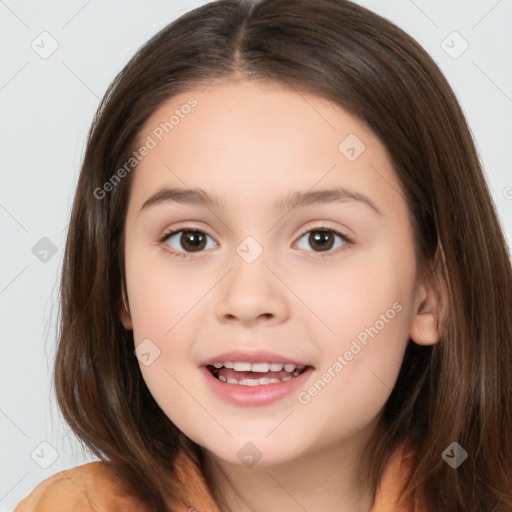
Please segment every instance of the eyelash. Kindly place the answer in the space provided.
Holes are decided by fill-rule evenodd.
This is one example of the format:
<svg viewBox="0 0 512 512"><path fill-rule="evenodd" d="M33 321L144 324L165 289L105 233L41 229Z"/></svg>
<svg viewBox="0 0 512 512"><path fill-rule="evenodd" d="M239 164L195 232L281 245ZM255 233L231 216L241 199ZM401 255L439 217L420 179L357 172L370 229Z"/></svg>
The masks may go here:
<svg viewBox="0 0 512 512"><path fill-rule="evenodd" d="M323 226L318 226L313 228L309 228L301 233L298 239L300 240L305 234L312 232L325 232L332 233L340 237L344 241L344 245L338 249L342 250L345 246L353 244L353 240L346 235L334 229ZM159 241L164 243L175 234L185 232L199 232L213 239L210 235L199 229L192 227L181 227L178 229L174 229L163 234ZM189 253L171 250L171 254L175 257L182 258L189 258L193 257L195 253ZM331 251L327 251L326 253L316 252L320 258L327 257L330 255ZM311 253L316 251L307 251ZM198 252L204 252L203 250Z"/></svg>

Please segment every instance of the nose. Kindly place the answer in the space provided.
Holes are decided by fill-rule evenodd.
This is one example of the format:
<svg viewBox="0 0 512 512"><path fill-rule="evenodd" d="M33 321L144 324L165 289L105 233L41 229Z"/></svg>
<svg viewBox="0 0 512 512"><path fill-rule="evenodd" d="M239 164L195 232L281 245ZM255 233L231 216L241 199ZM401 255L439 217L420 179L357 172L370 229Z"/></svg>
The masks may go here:
<svg viewBox="0 0 512 512"><path fill-rule="evenodd" d="M276 275L276 271L268 267L262 254L255 262L248 263L237 256L238 260L234 259L234 266L219 286L218 297L215 307L215 313L218 319L223 322L238 322L244 325L249 326L256 323L277 324L286 320L289 315L289 306L286 295L286 288Z"/></svg>

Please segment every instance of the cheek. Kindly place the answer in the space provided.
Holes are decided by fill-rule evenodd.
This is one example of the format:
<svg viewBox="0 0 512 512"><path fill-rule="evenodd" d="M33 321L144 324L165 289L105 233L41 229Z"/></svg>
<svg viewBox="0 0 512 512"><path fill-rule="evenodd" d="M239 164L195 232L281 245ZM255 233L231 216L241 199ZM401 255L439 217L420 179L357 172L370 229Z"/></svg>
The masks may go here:
<svg viewBox="0 0 512 512"><path fill-rule="evenodd" d="M346 342L376 323L380 332L385 324L387 332L389 323L407 323L408 318L406 314L399 315L393 306L397 301L403 308L411 299L411 292L414 288L415 262L414 253L407 254L391 244L375 244L374 247L347 253L347 257L337 268L333 267L308 272L302 277L295 276L295 291L301 296L311 311L317 315L324 325L318 329L318 333L328 344L330 351L341 350Z"/></svg>
<svg viewBox="0 0 512 512"><path fill-rule="evenodd" d="M201 416L201 411L191 398L189 393L193 392L191 384L196 368L191 362L193 358L191 353L195 336L194 330L204 323L204 310L201 302L212 285L209 279L195 279L193 274L177 271L177 266L167 254L155 248L135 249L127 257L126 262L128 290L130 298L130 308L133 325L133 335L142 376L152 395L161 408L179 428L190 428L186 421L183 426L179 420Z"/></svg>
<svg viewBox="0 0 512 512"><path fill-rule="evenodd" d="M376 419L389 396L398 376L407 342L407 324L404 320L406 313L401 304L397 302L389 308L375 305L374 312L379 314L372 316L367 310L361 317L365 316L367 320L358 325L352 322L348 311L337 325L340 334L334 341L324 336L325 343L324 348L325 359L324 363L305 388L300 391L297 398L301 408L296 418L302 424L309 424L308 429L316 430L320 429L324 442L335 441L362 431ZM322 418L322 427L318 425L317 418Z"/></svg>
<svg viewBox="0 0 512 512"><path fill-rule="evenodd" d="M328 329L323 326L318 327L316 336L323 355L322 363L312 384L302 391L299 401L313 417L327 410L340 423L355 421L360 426L377 414L387 399L396 381L407 345L410 321L410 304L415 272L415 261L412 253L401 258L391 246L385 246L381 251L364 254L359 252L350 265L336 273L331 272L323 281L322 294L316 289L318 311Z"/></svg>
<svg viewBox="0 0 512 512"><path fill-rule="evenodd" d="M201 308L195 307L207 293L211 285L210 280L198 278L193 272L183 272L171 255L166 253L163 248L152 247L141 249L134 249L127 261L127 281L134 331L135 342L147 337L160 338L165 341L171 337L180 323L186 323L198 313L194 310ZM203 277L207 277L208 273L202 272Z"/></svg>

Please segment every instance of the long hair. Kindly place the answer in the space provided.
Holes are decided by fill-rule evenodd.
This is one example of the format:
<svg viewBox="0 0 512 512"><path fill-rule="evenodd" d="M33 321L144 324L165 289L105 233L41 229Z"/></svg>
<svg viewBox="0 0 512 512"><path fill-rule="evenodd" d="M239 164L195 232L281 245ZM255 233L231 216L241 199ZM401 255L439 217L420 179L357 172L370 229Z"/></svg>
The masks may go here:
<svg viewBox="0 0 512 512"><path fill-rule="evenodd" d="M243 79L270 81L331 100L367 124L386 147L407 201L414 230L418 260L424 272L448 290L440 342L423 348L409 340L400 373L367 452L372 458L367 474L375 488L392 450L408 438L416 450L414 472L403 491L406 496L420 491L434 511L491 511L512 509L512 270L506 244L467 124L453 91L432 59L411 37L385 19L347 0L218 0L191 11L162 29L135 54L109 87L99 107L90 130L69 225L61 283L61 310L54 380L59 407L72 429L92 452L107 463L151 510L165 510L165 499L180 492L173 480L173 462L179 450L186 450L201 470L202 449L185 436L163 413L145 385L134 353L133 332L125 330L119 319L124 268L124 227L131 180L135 168L103 195L97 193L131 157L144 122L169 98L211 81ZM468 459L455 470L440 455L455 440L468 452Z"/></svg>

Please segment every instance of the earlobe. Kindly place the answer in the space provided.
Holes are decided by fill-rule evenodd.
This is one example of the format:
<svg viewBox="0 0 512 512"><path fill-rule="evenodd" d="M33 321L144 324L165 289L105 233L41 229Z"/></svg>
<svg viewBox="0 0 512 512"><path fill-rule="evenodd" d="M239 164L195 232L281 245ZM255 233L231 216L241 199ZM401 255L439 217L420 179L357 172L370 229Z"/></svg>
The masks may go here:
<svg viewBox="0 0 512 512"><path fill-rule="evenodd" d="M442 309L443 305L442 294L435 287L431 279L425 279L416 291L416 300L414 306L413 318L410 329L409 338L419 345L432 345L438 342L442 336L441 327Z"/></svg>
<svg viewBox="0 0 512 512"><path fill-rule="evenodd" d="M436 320L433 314L426 313L421 314L417 314L413 321L409 336L412 341L419 345L433 345L439 341L440 337L436 327Z"/></svg>

